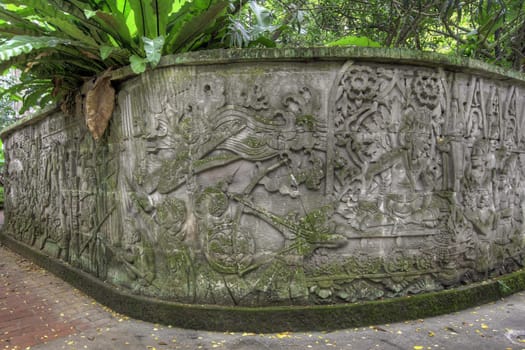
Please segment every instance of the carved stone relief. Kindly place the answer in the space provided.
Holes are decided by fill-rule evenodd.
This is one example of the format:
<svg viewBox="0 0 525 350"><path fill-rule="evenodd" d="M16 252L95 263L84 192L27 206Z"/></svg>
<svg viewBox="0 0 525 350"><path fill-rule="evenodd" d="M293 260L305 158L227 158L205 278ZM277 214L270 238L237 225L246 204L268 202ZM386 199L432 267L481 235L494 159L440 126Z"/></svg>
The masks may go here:
<svg viewBox="0 0 525 350"><path fill-rule="evenodd" d="M442 289L509 272L523 266L525 162L522 129L525 116L524 86L428 67L333 61L304 64L276 63L173 67L154 71L124 83L109 128L99 141L93 141L82 120L59 113L9 134L5 140L9 182L6 188L6 232L21 241L130 292L184 302L243 305L338 303L398 296Z"/></svg>

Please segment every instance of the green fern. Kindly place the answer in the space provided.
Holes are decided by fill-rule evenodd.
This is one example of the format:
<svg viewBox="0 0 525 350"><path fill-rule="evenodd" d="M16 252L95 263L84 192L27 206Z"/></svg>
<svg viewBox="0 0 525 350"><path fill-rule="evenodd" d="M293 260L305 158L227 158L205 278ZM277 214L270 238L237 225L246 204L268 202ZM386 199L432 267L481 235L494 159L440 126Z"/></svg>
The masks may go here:
<svg viewBox="0 0 525 350"><path fill-rule="evenodd" d="M3 42L0 46L0 61L7 61L14 57L24 54L29 54L35 50L55 48L60 45L72 45L73 41L52 37L45 37L23 36L15 36Z"/></svg>
<svg viewBox="0 0 525 350"><path fill-rule="evenodd" d="M162 55L218 47L228 47L234 41L226 40L235 20L234 14L240 14L241 7L234 6L227 0L3 0L0 4L0 72L12 67L22 70L21 83L8 90L15 94L26 93L25 104L45 103L51 97L59 98L78 88L86 78L100 73L110 68L117 68L130 64L133 71L138 74L158 64ZM258 21L257 26L253 33L271 29L268 12L261 6L253 4L249 6ZM250 36L248 41L273 46L272 42ZM264 30L259 27L262 22L265 26Z"/></svg>

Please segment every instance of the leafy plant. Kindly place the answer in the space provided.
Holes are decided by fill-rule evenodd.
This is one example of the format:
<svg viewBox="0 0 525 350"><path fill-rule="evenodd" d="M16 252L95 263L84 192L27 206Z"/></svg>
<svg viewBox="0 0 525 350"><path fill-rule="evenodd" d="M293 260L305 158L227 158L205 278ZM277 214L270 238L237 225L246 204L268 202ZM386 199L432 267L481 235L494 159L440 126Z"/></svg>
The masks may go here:
<svg viewBox="0 0 525 350"><path fill-rule="evenodd" d="M321 45L398 47L466 56L471 57L518 70L525 71L525 0L407 0L399 1L365 0L352 1L340 0L266 0L265 6L272 10L277 20L288 25L286 30L280 38L280 45L297 46L317 46Z"/></svg>
<svg viewBox="0 0 525 350"><path fill-rule="evenodd" d="M254 1L250 1L246 10L240 11L238 16L230 16L231 22L228 34L231 46L238 47L242 47L253 46L259 44L269 47L276 47L275 39L285 26L274 25L275 19L272 12L268 9L260 5Z"/></svg>
<svg viewBox="0 0 525 350"><path fill-rule="evenodd" d="M0 72L14 66L22 71L21 82L4 92L15 96L23 95L24 108L58 99L65 98L91 77L99 75L106 70L130 64L134 73L140 73L158 64L162 55L212 48L234 46L238 43L229 39L232 20L242 13L242 7L233 5L227 0L28 0L3 0L0 6ZM249 29L251 35L242 42L243 46L258 40L262 33L272 29L268 24L267 16L262 6L251 3L250 7L255 14L259 26ZM260 44L273 44L267 40L260 40Z"/></svg>
<svg viewBox="0 0 525 350"><path fill-rule="evenodd" d="M12 85L16 84L16 78L12 72L8 72L7 76L0 77L0 129L4 128L10 124L16 121L17 114L15 109L15 105L18 99L13 100L11 96L7 92Z"/></svg>
<svg viewBox="0 0 525 350"><path fill-rule="evenodd" d="M5 162L5 161L3 149L3 143L1 139L0 141L0 208L3 208L4 204L4 176L5 168L4 170Z"/></svg>

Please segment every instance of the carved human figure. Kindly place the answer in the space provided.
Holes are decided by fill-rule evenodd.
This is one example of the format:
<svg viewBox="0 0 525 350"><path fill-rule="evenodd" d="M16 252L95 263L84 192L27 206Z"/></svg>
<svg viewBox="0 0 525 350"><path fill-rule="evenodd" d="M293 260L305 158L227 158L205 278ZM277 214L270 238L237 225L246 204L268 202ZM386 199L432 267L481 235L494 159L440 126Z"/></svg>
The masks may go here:
<svg viewBox="0 0 525 350"><path fill-rule="evenodd" d="M183 229L187 219L187 209L184 201L176 198L168 198L159 204L157 203L154 218L154 222L158 225L155 229L157 232L157 243L161 249L162 255L169 273L175 273L179 267L178 264L178 254L185 248L183 247L186 233Z"/></svg>
<svg viewBox="0 0 525 350"><path fill-rule="evenodd" d="M152 284L156 276L155 261L155 255L153 246L142 229L136 226L131 219L127 221L129 231L125 232L122 241L122 247L116 246L107 246L113 253L114 259L120 268L124 273L125 278L121 282L136 292L140 292Z"/></svg>
<svg viewBox="0 0 525 350"><path fill-rule="evenodd" d="M495 211L492 185L493 165L492 160L493 156L490 151L490 145L488 141L484 139L478 139L474 144L472 148L470 160L470 167L467 171L463 181L463 196L464 214L474 227L477 233L485 236L489 236L493 229L495 220Z"/></svg>

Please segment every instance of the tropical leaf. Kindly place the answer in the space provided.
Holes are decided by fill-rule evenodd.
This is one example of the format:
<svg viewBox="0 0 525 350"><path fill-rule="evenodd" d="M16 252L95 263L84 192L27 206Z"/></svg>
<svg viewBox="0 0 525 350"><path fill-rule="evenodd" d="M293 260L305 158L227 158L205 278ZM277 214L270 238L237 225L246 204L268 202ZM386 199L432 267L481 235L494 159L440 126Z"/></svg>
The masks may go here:
<svg viewBox="0 0 525 350"><path fill-rule="evenodd" d="M54 18L60 18L64 20L70 20L72 16L64 11L60 8L56 7L51 1L33 0L2 0L2 3L16 5L22 8L17 12L25 11L24 17L29 18L29 13L40 19L39 23L45 22L45 19Z"/></svg>
<svg viewBox="0 0 525 350"><path fill-rule="evenodd" d="M12 66L23 70L20 84L12 89L12 94L24 94L24 105L45 103L54 97L69 96L71 91L79 88L87 76L99 75L110 67L118 67L129 64L135 73L144 72L149 64L154 67L158 64L163 53L168 54L203 48L226 47L230 45L225 39L232 23L228 12L229 0L37 0L2 0L0 7L0 72ZM260 33L271 27L271 14L260 5L252 4ZM271 46L270 39L262 37L256 43ZM233 6L233 12L239 12L242 6ZM241 36L245 34L241 40L246 41L246 32L240 31ZM95 133L99 138L102 130Z"/></svg>
<svg viewBox="0 0 525 350"><path fill-rule="evenodd" d="M133 12L135 23L137 27L139 36L142 37L154 38L159 36L160 29L158 23L158 18L157 7L153 4L157 2L156 0L129 0L129 3Z"/></svg>
<svg viewBox="0 0 525 350"><path fill-rule="evenodd" d="M132 55L130 58L130 66L133 72L137 74L143 73L146 69L147 63L147 59L140 57L136 55Z"/></svg>
<svg viewBox="0 0 525 350"><path fill-rule="evenodd" d="M74 17L78 20L82 20L84 23L84 9L93 9L93 5L91 1L79 0L47 0L45 1L55 8Z"/></svg>
<svg viewBox="0 0 525 350"><path fill-rule="evenodd" d="M10 37L18 35L37 36L41 34L41 32L39 31L32 30L23 26L14 26L9 24L3 23L1 24L0 25L0 36L5 37Z"/></svg>
<svg viewBox="0 0 525 350"><path fill-rule="evenodd" d="M14 84L7 89L2 91L2 95L7 95L10 99L20 101L22 102L22 106L18 112L22 114L31 108L40 105L43 98L47 99L51 94L52 85L50 80L36 79L29 82L22 82Z"/></svg>
<svg viewBox="0 0 525 350"><path fill-rule="evenodd" d="M249 6L255 16L257 24L263 27L270 27L272 23L272 14L270 10L254 1L250 1Z"/></svg>
<svg viewBox="0 0 525 350"><path fill-rule="evenodd" d="M84 4L84 10L78 7L79 0L71 0L70 2L61 0L5 0L4 2L18 6L22 6L21 10L17 10L16 14L26 19L30 19L30 24L38 23L41 27L46 28L46 32L41 35L49 35L51 30L53 36L67 38L71 38L83 41L85 45L95 45L103 41L103 37L106 36L103 29L95 25L96 23L88 20L84 14L87 4ZM36 17L39 20L35 21Z"/></svg>
<svg viewBox="0 0 525 350"><path fill-rule="evenodd" d="M255 19L255 23L243 23L238 19L232 17L227 36L230 40L230 45L238 47L252 47L257 46L272 47L276 47L276 42L268 37L268 34L274 33L277 30L283 31L287 26L281 26L281 27L273 25L273 16L270 10L254 1L248 2L250 12L254 16L249 16Z"/></svg>
<svg viewBox="0 0 525 350"><path fill-rule="evenodd" d="M146 54L146 58L149 63L151 63L152 67L157 66L161 58L163 46L165 40L163 36L160 36L154 39L150 39L146 37L143 37L144 49Z"/></svg>
<svg viewBox="0 0 525 350"><path fill-rule="evenodd" d="M277 45L275 41L271 39L264 36L259 36L258 38L251 42L255 45L261 45L265 47L271 48L275 48Z"/></svg>
<svg viewBox="0 0 525 350"><path fill-rule="evenodd" d="M14 36L0 44L0 61L6 61L12 58L20 55L29 53L35 50L53 48L59 45L70 45L74 43L70 40L54 37L45 37L23 36Z"/></svg>
<svg viewBox="0 0 525 350"><path fill-rule="evenodd" d="M241 22L236 20L232 20L230 24L228 33L227 37L229 38L230 44L231 46L240 48L248 45L251 40L251 36L249 30Z"/></svg>
<svg viewBox="0 0 525 350"><path fill-rule="evenodd" d="M8 11L1 7L0 8L0 19L5 21L15 28L22 28L26 29L30 31L37 32L43 34L45 33L45 30L40 26L34 23L17 13Z"/></svg>
<svg viewBox="0 0 525 350"><path fill-rule="evenodd" d="M102 9L107 12L114 13L119 13L123 14L123 16L127 18L129 15L131 11L131 7L129 5L127 0L101 0L103 1L98 1L98 6L101 6ZM74 0L77 1L82 1L80 0Z"/></svg>
<svg viewBox="0 0 525 350"><path fill-rule="evenodd" d="M106 60L116 49L115 47L111 46L104 45L100 47L100 56L102 60Z"/></svg>
<svg viewBox="0 0 525 350"><path fill-rule="evenodd" d="M132 51L140 51L140 50L137 44L132 38L126 23L126 19L122 16L118 14L109 13L101 11L97 11L92 17L105 31L115 39L114 45L129 49ZM87 15L91 16L93 14L88 11Z"/></svg>
<svg viewBox="0 0 525 350"><path fill-rule="evenodd" d="M203 34L207 28L214 24L218 17L225 14L224 13L230 2L221 0L217 1L212 0L206 1L209 6L207 7L202 6L202 1L201 4L200 13L193 15L191 21L183 21L184 18L176 18L183 23L179 30L170 35L166 40L165 52L170 53L174 53L182 51L185 46L189 46L192 42L196 40L198 36ZM193 2L190 4L194 5L198 2Z"/></svg>
<svg viewBox="0 0 525 350"><path fill-rule="evenodd" d="M22 102L23 102L22 108L19 111L20 114L23 114L31 108L37 106L44 106L47 100L46 96L47 97L51 96L51 89L49 84L44 84L39 86L35 86L34 88L27 90L30 92L26 92ZM43 103L40 102L44 99Z"/></svg>
<svg viewBox="0 0 525 350"><path fill-rule="evenodd" d="M93 46L97 46L97 42L90 36L85 34L85 32L79 28L80 27L71 21L58 17L43 18L43 20L55 27L57 36L69 37L69 38L80 41L85 45Z"/></svg>
<svg viewBox="0 0 525 350"><path fill-rule="evenodd" d="M154 1L154 9L157 15L157 28L158 26L157 35L158 37L162 36L165 37L167 30L169 16L172 12L175 6L176 0L164 0L162 1ZM180 8L180 4L178 7Z"/></svg>

